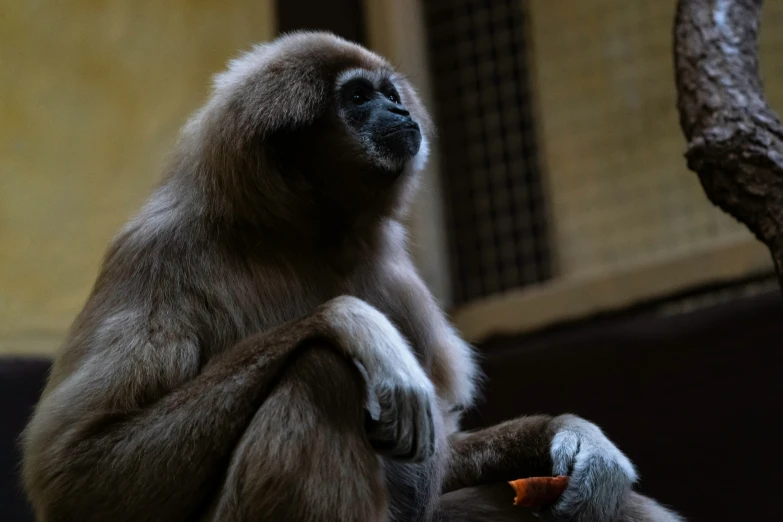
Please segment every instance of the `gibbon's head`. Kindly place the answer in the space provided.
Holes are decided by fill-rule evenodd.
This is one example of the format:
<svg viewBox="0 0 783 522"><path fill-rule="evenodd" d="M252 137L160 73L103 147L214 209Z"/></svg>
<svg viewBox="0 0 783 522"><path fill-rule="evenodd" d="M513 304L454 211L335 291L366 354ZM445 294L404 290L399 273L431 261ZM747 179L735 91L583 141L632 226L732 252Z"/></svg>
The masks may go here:
<svg viewBox="0 0 783 522"><path fill-rule="evenodd" d="M386 60L360 46L325 32L296 32L258 46L229 63L228 69L215 77L213 95L204 108L195 115L184 129L184 155L199 164L185 169L195 171L213 194L212 200L221 195L232 210L256 215L267 221L290 219L293 214L321 219L325 213L393 213L403 209L415 184L415 173L424 166L428 153L428 140L433 130L429 115L409 82L394 70Z"/></svg>

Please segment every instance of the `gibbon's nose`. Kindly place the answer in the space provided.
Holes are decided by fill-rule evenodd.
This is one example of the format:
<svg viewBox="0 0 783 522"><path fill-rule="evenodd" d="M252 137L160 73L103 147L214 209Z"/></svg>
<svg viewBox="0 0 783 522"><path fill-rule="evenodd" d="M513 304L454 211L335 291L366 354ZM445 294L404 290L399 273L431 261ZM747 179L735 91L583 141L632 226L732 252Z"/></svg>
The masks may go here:
<svg viewBox="0 0 783 522"><path fill-rule="evenodd" d="M394 114L406 117L410 116L410 112L403 106L399 104L393 102L387 99L384 103L388 111Z"/></svg>

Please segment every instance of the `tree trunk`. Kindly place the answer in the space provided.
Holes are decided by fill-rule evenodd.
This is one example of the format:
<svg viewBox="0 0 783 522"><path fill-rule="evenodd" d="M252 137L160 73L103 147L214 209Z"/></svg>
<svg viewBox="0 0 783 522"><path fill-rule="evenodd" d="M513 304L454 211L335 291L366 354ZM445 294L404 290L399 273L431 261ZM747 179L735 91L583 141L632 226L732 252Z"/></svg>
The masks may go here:
<svg viewBox="0 0 783 522"><path fill-rule="evenodd" d="M689 168L697 173L708 199L743 223L770 249L782 289L783 285L783 128L778 117L769 107L764 97L759 71L758 36L762 0L679 0L675 24L675 69L681 127L688 141L686 156Z"/></svg>

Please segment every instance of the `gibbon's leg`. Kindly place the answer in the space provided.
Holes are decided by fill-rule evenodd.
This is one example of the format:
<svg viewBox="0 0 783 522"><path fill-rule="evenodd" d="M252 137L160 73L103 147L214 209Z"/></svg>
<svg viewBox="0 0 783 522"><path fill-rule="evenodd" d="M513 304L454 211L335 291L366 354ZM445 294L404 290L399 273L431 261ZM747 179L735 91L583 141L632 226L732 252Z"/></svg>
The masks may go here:
<svg viewBox="0 0 783 522"><path fill-rule="evenodd" d="M460 489L442 495L433 522L542 522L530 509L513 505L514 493L510 485L504 482Z"/></svg>
<svg viewBox="0 0 783 522"><path fill-rule="evenodd" d="M365 389L362 376L352 362L324 345L311 345L297 354L283 373L277 385L259 409L238 444L231 459L226 478L212 511L205 519L222 522L259 521L264 520L322 522L379 522L387 520L388 503L380 459L369 443L364 428Z"/></svg>
<svg viewBox="0 0 783 522"><path fill-rule="evenodd" d="M651 499L635 492L630 492L623 503L620 512L619 522L684 522L684 519L675 513L667 509Z"/></svg>
<svg viewBox="0 0 783 522"><path fill-rule="evenodd" d="M463 488L441 496L439 507L433 522L544 522L552 520L546 513L537 515L532 510L513 505L513 492L510 486L503 481L489 485ZM624 499L616 519L610 520L586 519L590 522L685 522L682 518L652 500L631 490Z"/></svg>

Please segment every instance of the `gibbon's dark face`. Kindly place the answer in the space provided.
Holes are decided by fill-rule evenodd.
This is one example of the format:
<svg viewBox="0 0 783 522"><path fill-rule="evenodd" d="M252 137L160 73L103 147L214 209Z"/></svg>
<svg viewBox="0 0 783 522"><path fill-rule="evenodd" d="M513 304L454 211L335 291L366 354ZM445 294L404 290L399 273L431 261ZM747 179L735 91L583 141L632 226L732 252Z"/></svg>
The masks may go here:
<svg viewBox="0 0 783 522"><path fill-rule="evenodd" d="M389 181L396 179L403 171L405 167L418 153L422 143L422 134L419 124L414 120L391 79L384 75L362 74L358 71L340 83L336 95L337 107L339 115L365 149L371 160L381 168L379 174Z"/></svg>
<svg viewBox="0 0 783 522"><path fill-rule="evenodd" d="M237 173L243 168L261 173L264 197L269 199L268 206L287 210L300 207L359 212L404 212L417 186L417 174L426 164L433 127L430 117L412 85L384 59L362 47L326 33L301 32L284 36L273 42L259 46L230 63L228 70L216 77L214 96L192 125L194 137L206 135L217 144L209 147L211 161L219 161L217 168L233 181L246 179ZM198 126L202 122L220 122L216 132L201 133ZM225 151L226 158L216 155L214 150Z"/></svg>

